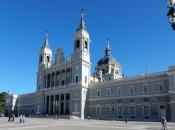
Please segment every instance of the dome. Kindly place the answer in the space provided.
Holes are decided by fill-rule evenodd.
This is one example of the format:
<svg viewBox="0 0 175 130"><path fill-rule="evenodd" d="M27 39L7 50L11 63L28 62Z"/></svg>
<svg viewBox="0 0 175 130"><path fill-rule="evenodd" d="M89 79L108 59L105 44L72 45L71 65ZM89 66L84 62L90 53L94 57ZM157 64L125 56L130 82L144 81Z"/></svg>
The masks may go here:
<svg viewBox="0 0 175 130"><path fill-rule="evenodd" d="M111 50L109 46L109 41L107 38L107 44L108 44L106 49L105 52L105 56L98 61L97 64L99 66L103 65L104 64L113 64L118 65L121 69L121 67L118 61L114 58L112 56L110 52L111 52Z"/></svg>
<svg viewBox="0 0 175 130"><path fill-rule="evenodd" d="M112 64L113 63L118 65L119 66L120 66L119 62L114 58L110 55L105 55L104 57L100 59L97 63L98 66L100 66L104 64Z"/></svg>

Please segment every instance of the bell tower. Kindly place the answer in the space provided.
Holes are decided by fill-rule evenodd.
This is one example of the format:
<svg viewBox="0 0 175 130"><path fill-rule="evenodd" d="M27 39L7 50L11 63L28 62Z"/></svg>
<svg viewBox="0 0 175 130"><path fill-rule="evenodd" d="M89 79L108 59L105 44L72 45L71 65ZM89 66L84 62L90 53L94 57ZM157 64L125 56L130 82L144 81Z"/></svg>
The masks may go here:
<svg viewBox="0 0 175 130"><path fill-rule="evenodd" d="M48 36L48 32L46 30L46 35L43 46L41 47L39 55L39 62L37 76L37 83L36 90L38 90L42 88L45 88L45 70L51 66L52 60L52 51L49 46Z"/></svg>
<svg viewBox="0 0 175 130"><path fill-rule="evenodd" d="M87 117L87 102L85 97L86 97L88 89L88 84L90 81L90 71L91 67L90 58L90 39L89 34L86 29L84 21L84 13L82 12L79 26L75 33L74 38L74 51L72 55L71 54L72 70L72 82L77 86L74 88L79 88L74 91L73 95L76 95L76 93L79 93L80 97L79 101L74 101L72 102L73 106L78 106L78 108L73 110L73 112L75 111L74 115L79 114L76 116L78 116L82 119L84 119L84 117ZM76 111L77 109L77 113Z"/></svg>
<svg viewBox="0 0 175 130"><path fill-rule="evenodd" d="M45 70L45 69L50 67L52 62L52 51L49 46L48 36L48 32L46 30L46 35L43 46L42 47L39 54L39 65L38 69L39 71L44 70Z"/></svg>
<svg viewBox="0 0 175 130"><path fill-rule="evenodd" d="M74 52L73 56L74 60L78 60L82 59L88 62L90 62L90 55L89 51L90 47L90 41L89 34L86 29L84 21L84 13L82 12L79 26L75 33L74 38Z"/></svg>

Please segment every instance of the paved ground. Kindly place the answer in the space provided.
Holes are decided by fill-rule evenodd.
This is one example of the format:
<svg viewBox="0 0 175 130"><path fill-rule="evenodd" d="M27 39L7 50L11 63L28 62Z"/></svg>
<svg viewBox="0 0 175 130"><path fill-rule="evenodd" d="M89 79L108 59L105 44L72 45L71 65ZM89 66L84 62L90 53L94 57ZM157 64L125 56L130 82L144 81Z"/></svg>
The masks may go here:
<svg viewBox="0 0 175 130"><path fill-rule="evenodd" d="M140 122L130 121L127 123L126 123L123 121L115 121L97 120L90 120L92 121L84 120L73 120L63 119L55 120L47 118L26 118L26 123L22 124L19 124L19 120L16 117L14 122L7 122L7 117L0 117L0 130L112 130L116 129L121 130L161 130L161 123L159 122ZM168 123L168 129L171 130L175 130L175 123Z"/></svg>

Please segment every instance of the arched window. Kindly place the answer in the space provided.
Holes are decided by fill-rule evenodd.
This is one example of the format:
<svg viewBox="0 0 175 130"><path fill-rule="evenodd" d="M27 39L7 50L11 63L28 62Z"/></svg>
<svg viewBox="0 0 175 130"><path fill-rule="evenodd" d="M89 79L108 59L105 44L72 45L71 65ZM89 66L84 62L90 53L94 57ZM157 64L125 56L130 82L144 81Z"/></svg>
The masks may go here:
<svg viewBox="0 0 175 130"><path fill-rule="evenodd" d="M40 64L42 61L42 56L40 56Z"/></svg>
<svg viewBox="0 0 175 130"><path fill-rule="evenodd" d="M79 48L80 46L80 41L78 39L76 42L76 48Z"/></svg>
<svg viewBox="0 0 175 130"><path fill-rule="evenodd" d="M48 55L47 58L47 62L50 62L50 59Z"/></svg>
<svg viewBox="0 0 175 130"><path fill-rule="evenodd" d="M85 48L88 49L88 45L86 40L85 43Z"/></svg>

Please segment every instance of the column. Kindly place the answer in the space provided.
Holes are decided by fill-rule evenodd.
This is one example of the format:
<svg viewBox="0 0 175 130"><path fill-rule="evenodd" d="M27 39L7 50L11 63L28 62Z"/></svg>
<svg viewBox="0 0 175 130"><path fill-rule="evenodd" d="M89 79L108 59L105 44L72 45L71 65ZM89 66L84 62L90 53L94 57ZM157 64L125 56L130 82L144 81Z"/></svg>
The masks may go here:
<svg viewBox="0 0 175 130"><path fill-rule="evenodd" d="M65 115L66 111L66 93L64 93L64 110L63 112Z"/></svg>
<svg viewBox="0 0 175 130"><path fill-rule="evenodd" d="M60 85L62 85L62 70L60 70Z"/></svg>
<svg viewBox="0 0 175 130"><path fill-rule="evenodd" d="M55 100L55 96L57 95L53 95L53 113L55 113L55 105L56 107L55 102L56 104Z"/></svg>
<svg viewBox="0 0 175 130"><path fill-rule="evenodd" d="M49 95L49 105L48 114L50 114L51 102L51 95Z"/></svg>
<svg viewBox="0 0 175 130"><path fill-rule="evenodd" d="M67 84L67 69L65 69L65 84Z"/></svg>
<svg viewBox="0 0 175 130"><path fill-rule="evenodd" d="M40 110L41 111L40 114L43 114L44 112L45 105L43 104L45 103L44 100L44 96L42 94L41 98L42 100Z"/></svg>
<svg viewBox="0 0 175 130"><path fill-rule="evenodd" d="M70 67L70 85L72 81L72 67Z"/></svg>
<svg viewBox="0 0 175 130"><path fill-rule="evenodd" d="M54 86L56 86L56 71L55 73L54 77L55 75L54 80Z"/></svg>
<svg viewBox="0 0 175 130"><path fill-rule="evenodd" d="M45 96L45 105L44 103L45 107L45 114L48 114L46 112L47 108L46 110L47 102L47 96Z"/></svg>
<svg viewBox="0 0 175 130"><path fill-rule="evenodd" d="M46 73L46 89L48 86L48 75Z"/></svg>
<svg viewBox="0 0 175 130"><path fill-rule="evenodd" d="M71 107L72 109L71 104L72 102L71 101L72 97L71 99L71 91L69 94L69 112L71 115L72 112L72 110Z"/></svg>
<svg viewBox="0 0 175 130"><path fill-rule="evenodd" d="M51 88L52 78L52 74L50 72L50 86Z"/></svg>
<svg viewBox="0 0 175 130"><path fill-rule="evenodd" d="M61 112L61 94L59 94L59 115Z"/></svg>

